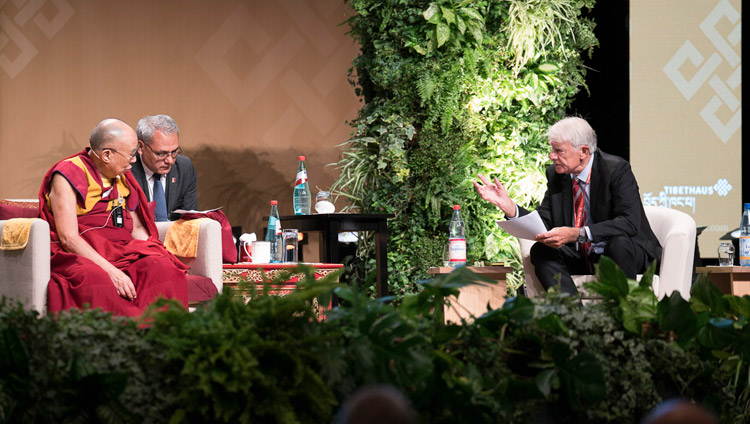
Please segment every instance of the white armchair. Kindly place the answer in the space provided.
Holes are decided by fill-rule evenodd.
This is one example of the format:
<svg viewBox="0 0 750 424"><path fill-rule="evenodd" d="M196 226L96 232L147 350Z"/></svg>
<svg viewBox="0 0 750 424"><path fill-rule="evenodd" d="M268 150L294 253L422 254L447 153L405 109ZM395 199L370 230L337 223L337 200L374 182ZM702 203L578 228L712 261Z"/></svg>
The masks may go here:
<svg viewBox="0 0 750 424"><path fill-rule="evenodd" d="M673 209L651 206L644 206L645 212L652 228L663 249L658 276L654 276L652 288L659 299L670 295L674 291L679 291L683 299L689 299L692 282L694 254L696 237L696 223L690 215ZM546 291L536 277L535 270L529 256L531 247L535 242L531 240L519 239L522 260L525 274L527 293L531 298ZM594 281L596 277L592 275L573 275L573 280L577 287L581 287L584 282ZM640 279L641 275L636 276Z"/></svg>
<svg viewBox="0 0 750 424"><path fill-rule="evenodd" d="M47 310L47 287L50 277L50 233L48 223L40 218L33 222L27 247L21 250L0 250L0 295L23 302L26 307L45 314ZM198 242L196 258L179 258L190 267L189 274L198 275L210 278L216 287L218 292L222 292L222 265L221 226L217 221L205 220L201 225ZM160 240L163 240L171 222L157 223ZM0 220L0 232L7 221Z"/></svg>
<svg viewBox="0 0 750 424"><path fill-rule="evenodd" d="M50 231L49 224L41 219L35 219L31 226L30 235L26 248L19 250L0 250L0 295L4 295L14 301L20 301L29 309L36 310L42 314L46 314L47 294L47 286L50 279ZM0 235L7 220L0 220Z"/></svg>

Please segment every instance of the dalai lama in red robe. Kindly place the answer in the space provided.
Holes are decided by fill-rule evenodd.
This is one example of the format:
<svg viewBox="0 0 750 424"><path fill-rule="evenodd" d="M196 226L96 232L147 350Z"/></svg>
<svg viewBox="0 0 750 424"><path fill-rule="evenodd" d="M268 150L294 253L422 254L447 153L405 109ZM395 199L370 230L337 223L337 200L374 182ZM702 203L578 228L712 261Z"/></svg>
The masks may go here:
<svg viewBox="0 0 750 424"><path fill-rule="evenodd" d="M129 171L137 155L137 137L132 128L119 119L104 119L91 132L89 148L54 165L44 178L39 197L42 218L49 222L51 233L51 278L48 288L48 311L53 312L71 308L98 307L118 315L139 316L148 305L160 297L177 299L187 307L186 267L159 242L153 215L148 208L144 193Z"/></svg>

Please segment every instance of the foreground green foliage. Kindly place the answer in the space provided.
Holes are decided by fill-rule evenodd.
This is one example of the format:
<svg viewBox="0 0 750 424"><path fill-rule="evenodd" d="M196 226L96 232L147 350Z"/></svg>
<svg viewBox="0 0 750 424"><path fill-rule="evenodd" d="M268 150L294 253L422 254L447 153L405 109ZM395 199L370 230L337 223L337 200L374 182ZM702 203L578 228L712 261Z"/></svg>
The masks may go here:
<svg viewBox="0 0 750 424"><path fill-rule="evenodd" d="M358 388L372 383L389 383L400 389L412 402L423 423L471 423L536 422L550 416L570 422L637 422L652 408L667 398L680 397L695 401L715 412L725 422L747 422L750 407L749 328L750 297L721 296L707 281L696 282L690 303L675 294L659 301L603 257L597 282L588 288L604 297L601 303L581 308L568 296L553 292L541 299L509 298L503 307L461 325L443 323L445 302L467 284L491 284L463 268L425 283L418 294L405 296L399 306L369 297L329 280L303 281L298 291L284 297L257 295L246 305L226 292L192 314L169 302L156 306L141 324L97 311L72 311L42 318L15 305L0 303L0 421L17 423L76 422L126 423L131 422L256 422L309 423L331 422L340 404ZM327 304L334 289L342 303L321 319L312 304Z"/></svg>
<svg viewBox="0 0 750 424"><path fill-rule="evenodd" d="M399 296L417 290L416 281L426 277L428 268L439 264L454 204L460 204L467 229L469 262L504 260L521 270L517 241L499 230L494 221L501 218L500 211L478 198L471 183L479 172L500 178L519 205L532 209L542 200L545 188L544 168L549 150L545 134L549 124L565 116L567 107L584 84L585 70L582 57L598 44L593 34L594 23L582 15L594 5L594 0L438 0L346 0L355 14L348 20L352 36L362 47L351 74L353 86L365 103L352 125L353 137L343 145L342 159L335 165L340 173L333 190L349 199L354 206L367 213L391 213L388 259L390 292ZM372 257L372 244L365 240L360 247L360 258ZM510 278L511 293L523 282L520 270Z"/></svg>

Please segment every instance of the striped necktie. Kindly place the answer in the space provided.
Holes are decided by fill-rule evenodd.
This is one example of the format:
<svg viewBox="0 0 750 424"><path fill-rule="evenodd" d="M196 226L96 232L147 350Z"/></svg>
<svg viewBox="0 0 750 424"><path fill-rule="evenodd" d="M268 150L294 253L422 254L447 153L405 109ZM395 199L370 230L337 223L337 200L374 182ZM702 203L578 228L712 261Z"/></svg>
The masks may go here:
<svg viewBox="0 0 750 424"><path fill-rule="evenodd" d="M575 222L577 227L585 227L588 223L588 219L585 208L585 189L581 188L578 178L572 178L573 201L575 216ZM591 242L587 242L583 243L577 243L579 251L584 254L588 263L588 257L591 252Z"/></svg>

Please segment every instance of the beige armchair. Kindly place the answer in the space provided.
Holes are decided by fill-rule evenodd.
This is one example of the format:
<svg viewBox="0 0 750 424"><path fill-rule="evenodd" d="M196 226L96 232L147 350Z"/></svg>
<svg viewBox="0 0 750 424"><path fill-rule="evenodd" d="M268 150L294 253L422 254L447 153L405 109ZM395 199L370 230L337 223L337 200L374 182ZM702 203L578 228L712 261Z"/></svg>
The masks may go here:
<svg viewBox="0 0 750 424"><path fill-rule="evenodd" d="M651 226L663 249L658 276L654 276L652 288L659 299L670 295L674 291L679 291L683 299L689 299L692 282L694 254L696 237L696 223L690 215L673 209L651 206L645 206L645 212ZM536 277L534 268L529 256L531 247L535 242L531 240L519 239L522 260L525 274L527 295L531 297L537 296L545 291L542 285ZM592 275L574 275L573 279L577 287L581 287L584 282L594 281L596 277ZM639 280L641 275L636 276Z"/></svg>
<svg viewBox="0 0 750 424"><path fill-rule="evenodd" d="M36 219L32 225L29 240L25 249L12 251L0 250L0 295L23 302L26 307L45 314L47 309L47 287L50 277L50 241L49 226L47 222L41 219ZM221 226L217 221L205 220L201 225L198 242L196 258L179 258L190 267L188 274L198 275L210 278L218 291L222 292L222 265ZM163 241L171 222L157 223L160 240ZM0 219L0 233L6 221Z"/></svg>

